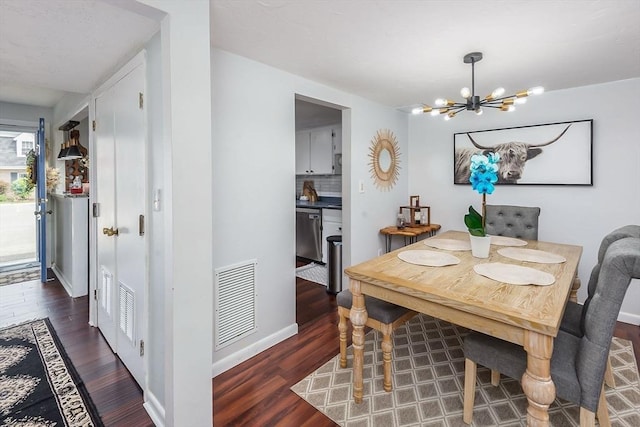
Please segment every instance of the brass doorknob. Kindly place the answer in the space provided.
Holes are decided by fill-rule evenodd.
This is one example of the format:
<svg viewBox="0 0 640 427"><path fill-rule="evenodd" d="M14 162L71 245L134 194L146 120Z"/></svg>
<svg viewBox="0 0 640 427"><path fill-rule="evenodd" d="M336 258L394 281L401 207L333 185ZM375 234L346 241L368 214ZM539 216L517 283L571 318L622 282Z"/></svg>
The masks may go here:
<svg viewBox="0 0 640 427"><path fill-rule="evenodd" d="M112 227L108 228L103 228L103 234L108 236L112 236L116 235L116 237L119 233L119 231L117 228L115 229Z"/></svg>

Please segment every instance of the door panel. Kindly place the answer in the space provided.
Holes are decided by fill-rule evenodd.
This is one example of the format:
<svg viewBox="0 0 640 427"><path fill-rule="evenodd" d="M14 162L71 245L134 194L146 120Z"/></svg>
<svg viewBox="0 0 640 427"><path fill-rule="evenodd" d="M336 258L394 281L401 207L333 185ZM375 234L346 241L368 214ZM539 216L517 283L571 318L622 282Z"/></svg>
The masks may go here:
<svg viewBox="0 0 640 427"><path fill-rule="evenodd" d="M143 328L146 274L145 237L140 218L145 216L145 182L145 129L144 110L140 108L139 95L144 90L144 67L137 67L118 83L118 99L115 111L115 121L117 128L117 139L115 147L116 174L116 221L118 229L116 258L118 282L119 318L119 325L117 329L118 353L136 379L141 385L144 377L143 359L140 355L140 341Z"/></svg>
<svg viewBox="0 0 640 427"><path fill-rule="evenodd" d="M47 262L46 255L47 251L46 240L47 207L46 186L46 157L44 131L44 119L40 117L38 130L36 133L36 143L35 150L37 158L36 165L36 201L37 237L38 257L40 264L40 279L42 283L47 283Z"/></svg>
<svg viewBox="0 0 640 427"><path fill-rule="evenodd" d="M95 121L100 124L94 132L94 144L96 171L96 182L91 190L95 193L95 200L98 205L98 215L96 219L97 231L97 248L96 261L98 274L97 281L98 300L97 317L97 323L102 333L114 352L117 352L115 315L116 311L114 282L116 277L116 238L103 233L103 229L107 228L116 227L114 206L115 202L115 171L114 90L111 89L100 95L95 101Z"/></svg>

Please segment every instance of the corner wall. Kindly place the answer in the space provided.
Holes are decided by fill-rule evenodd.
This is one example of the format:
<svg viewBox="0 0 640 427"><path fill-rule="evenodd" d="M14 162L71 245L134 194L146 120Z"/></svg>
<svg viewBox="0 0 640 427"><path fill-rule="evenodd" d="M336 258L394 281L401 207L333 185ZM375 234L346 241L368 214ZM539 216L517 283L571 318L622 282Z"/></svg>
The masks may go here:
<svg viewBox="0 0 640 427"><path fill-rule="evenodd" d="M398 206L407 200L407 116L403 113L227 52L215 49L212 53L213 109L213 232L214 240L213 269L257 258L257 332L213 353L215 376L297 332L295 298L295 116L294 106L296 94L344 107L342 122L343 168L342 182L344 243L343 267L375 256L384 245L378 229L393 223ZM400 180L391 192L381 192L374 188L369 177L368 157L370 142L378 129L391 129L397 137L402 155ZM364 181L365 193L358 193L358 180Z"/></svg>
<svg viewBox="0 0 640 427"><path fill-rule="evenodd" d="M538 97L533 97L513 113L486 111L481 117L464 111L450 121L428 115L412 116L409 121L409 186L411 194L419 194L432 208L432 221L441 224L443 229L464 230L463 215L470 204L479 205L481 197L468 186L453 185L453 133L460 132L588 119L593 119L593 186L498 186L493 194L488 197L488 203L540 206L539 239L584 246L578 274L583 284L579 292L579 301L586 299L586 285L592 268L597 260L597 252L602 238L611 231L623 225L640 223L640 130L636 108L618 108L620 99L638 99L640 95L640 78L603 84L548 92ZM636 279L628 289L619 320L627 323L640 324L640 288ZM531 161L544 161L545 152Z"/></svg>

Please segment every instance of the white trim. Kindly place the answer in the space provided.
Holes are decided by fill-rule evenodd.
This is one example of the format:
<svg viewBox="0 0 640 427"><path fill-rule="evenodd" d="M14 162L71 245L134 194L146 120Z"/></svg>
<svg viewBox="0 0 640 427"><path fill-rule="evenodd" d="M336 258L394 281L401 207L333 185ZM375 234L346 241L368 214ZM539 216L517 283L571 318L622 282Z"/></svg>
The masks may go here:
<svg viewBox="0 0 640 427"><path fill-rule="evenodd" d="M102 84L91 94L91 102L94 103L95 99L113 86L137 67L142 66L146 68L146 49L142 49L141 51ZM145 89L146 87L146 74L145 76Z"/></svg>
<svg viewBox="0 0 640 427"><path fill-rule="evenodd" d="M145 394L145 401L143 404L144 409L145 409L152 420L156 427L165 427L165 409L155 395L152 392L148 391Z"/></svg>
<svg viewBox="0 0 640 427"><path fill-rule="evenodd" d="M620 312L617 319L620 322L626 323L634 325L640 325L640 315L632 313L624 312Z"/></svg>
<svg viewBox="0 0 640 427"><path fill-rule="evenodd" d="M298 332L298 327L297 323L294 323L269 336L262 339L253 344L241 349L241 350L213 363L212 368L212 378L232 368L249 359L259 353L297 334Z"/></svg>
<svg viewBox="0 0 640 427"><path fill-rule="evenodd" d="M39 127L39 122L35 122L18 120L6 119L0 118L0 128L8 128L6 130L26 132L36 132Z"/></svg>
<svg viewBox="0 0 640 427"><path fill-rule="evenodd" d="M72 296L73 298L72 288L71 284L67 281L63 273L56 267L58 266L54 264L50 267L56 275L60 282L63 286L71 298Z"/></svg>

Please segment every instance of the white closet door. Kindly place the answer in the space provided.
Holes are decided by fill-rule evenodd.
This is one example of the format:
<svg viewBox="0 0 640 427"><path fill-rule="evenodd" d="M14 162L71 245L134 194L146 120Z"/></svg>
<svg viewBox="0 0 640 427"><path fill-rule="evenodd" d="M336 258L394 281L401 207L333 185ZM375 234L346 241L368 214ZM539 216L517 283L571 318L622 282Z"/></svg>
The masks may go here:
<svg viewBox="0 0 640 427"><path fill-rule="evenodd" d="M118 286L119 315L117 332L118 354L139 384L144 384L144 373L143 360L140 347L144 329L146 265L144 222L146 218L145 202L146 198L145 159L145 112L140 106L140 96L144 91L144 67L139 66L118 83L118 98L115 113L117 136L115 147L116 174L116 222L119 230L116 255Z"/></svg>
<svg viewBox="0 0 640 427"><path fill-rule="evenodd" d="M98 326L114 351L121 359L138 383L144 388L145 380L145 366L142 348L146 327L145 323L147 274L146 239L144 231L146 216L146 129L145 112L142 102L145 80L145 66L140 64L123 75L121 79L96 99L96 118L95 145L97 164L96 200L99 205L97 249L98 287Z"/></svg>
<svg viewBox="0 0 640 427"><path fill-rule="evenodd" d="M114 97L115 92L113 88L102 93L95 101L95 120L98 125L94 133L94 165L96 172L96 182L92 184L92 192L99 207L97 221L97 278L96 282L97 290L97 324L106 340L114 352L117 350L116 336L117 318L117 310L115 286L116 274L116 238L103 233L104 229L116 227L114 205L115 207L115 154L114 143L115 139L114 122Z"/></svg>

